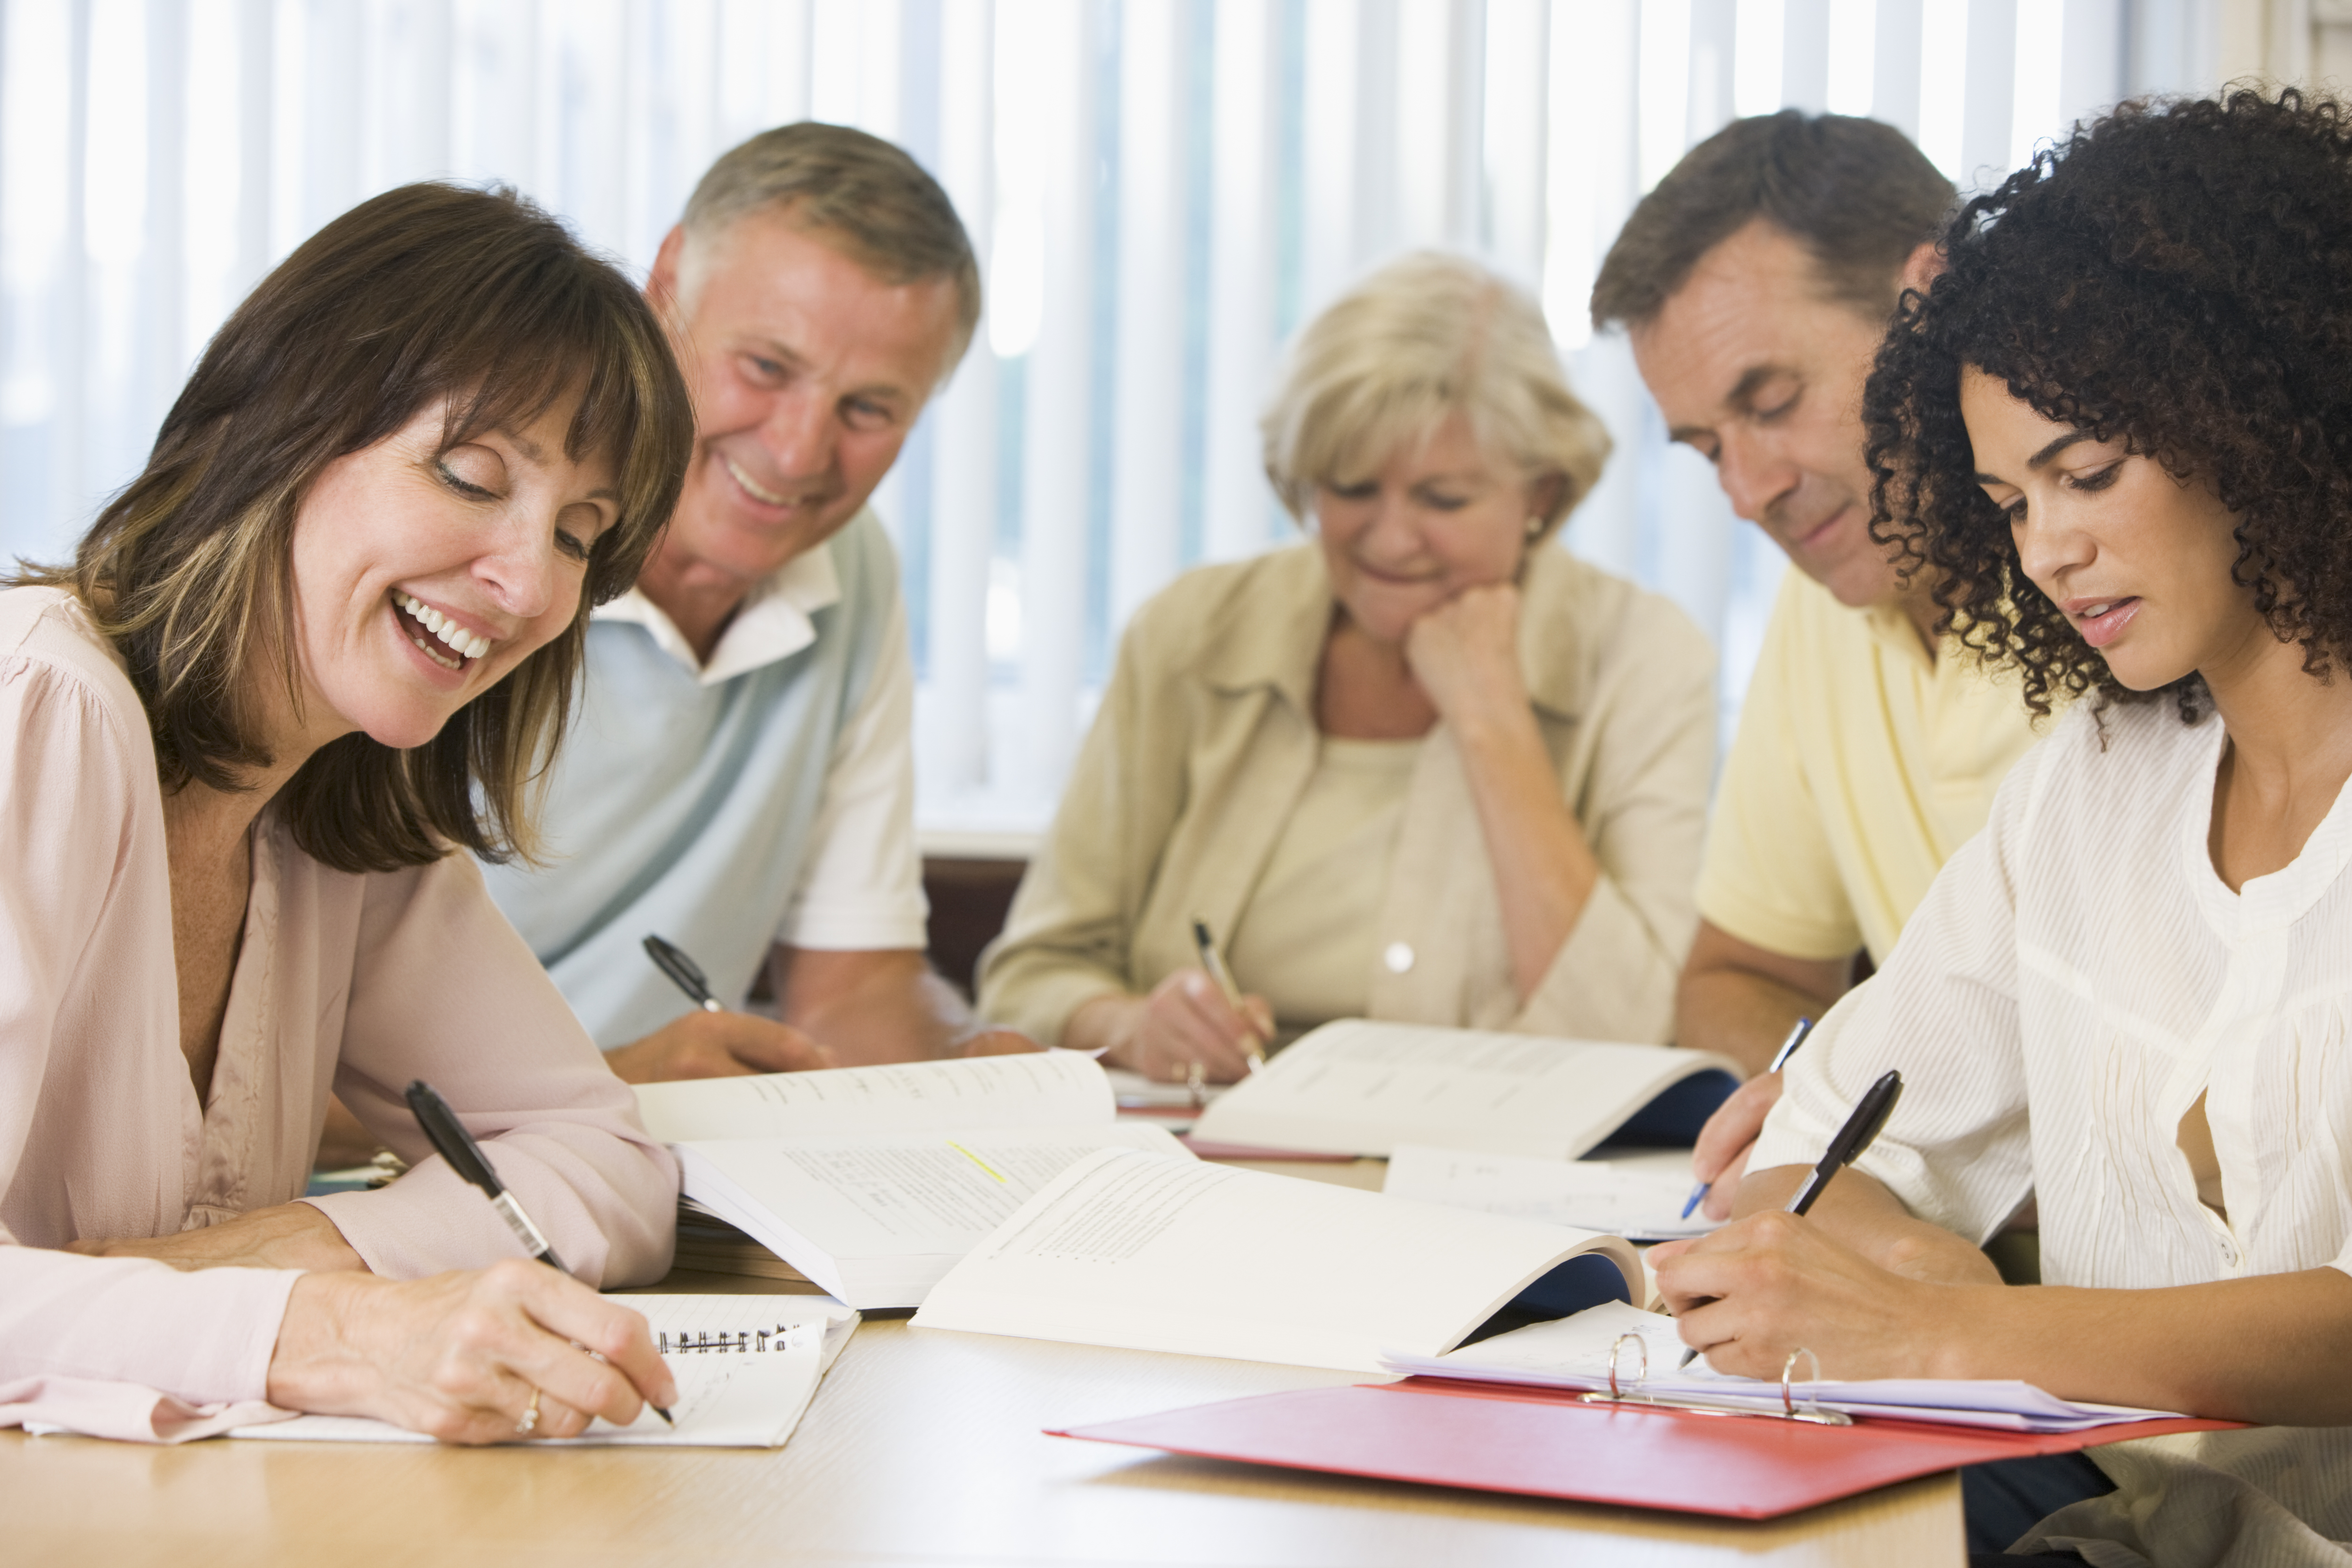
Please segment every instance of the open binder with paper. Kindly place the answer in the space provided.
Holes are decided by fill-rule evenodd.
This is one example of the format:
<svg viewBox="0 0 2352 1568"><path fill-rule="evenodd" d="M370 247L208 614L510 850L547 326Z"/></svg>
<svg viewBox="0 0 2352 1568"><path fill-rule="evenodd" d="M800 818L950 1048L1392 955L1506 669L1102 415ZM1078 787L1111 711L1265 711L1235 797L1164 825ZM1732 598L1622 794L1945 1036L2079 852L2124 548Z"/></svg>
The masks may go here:
<svg viewBox="0 0 2352 1568"><path fill-rule="evenodd" d="M1717 1373L1703 1361L1677 1370L1683 1348L1672 1318L1614 1303L1564 1320L1538 1323L1436 1357L1399 1351L1382 1357L1385 1369L1412 1375L1575 1392L1588 1395L1729 1413L1788 1415L1796 1407L1850 1417L1876 1415L1949 1425L2037 1433L2072 1433L2120 1423L2179 1420L2179 1413L2064 1401L2028 1383L2011 1380L1823 1380L1800 1359L1778 1383Z"/></svg>
<svg viewBox="0 0 2352 1568"><path fill-rule="evenodd" d="M1451 1354L1390 1353L1391 1368L1441 1369L1396 1383L1282 1393L1067 1429L1049 1434L1297 1469L1736 1518L1768 1519L1900 1481L1986 1462L2240 1425L2061 1402L2026 1384L1907 1383L1889 1404L1869 1397L1873 1384L1821 1383L1801 1352L1778 1382L1722 1378L1687 1394L1675 1380L1637 1374L1641 1363L1671 1367L1680 1349L1667 1321L1622 1304L1600 1307L1577 1319L1516 1331Z"/></svg>

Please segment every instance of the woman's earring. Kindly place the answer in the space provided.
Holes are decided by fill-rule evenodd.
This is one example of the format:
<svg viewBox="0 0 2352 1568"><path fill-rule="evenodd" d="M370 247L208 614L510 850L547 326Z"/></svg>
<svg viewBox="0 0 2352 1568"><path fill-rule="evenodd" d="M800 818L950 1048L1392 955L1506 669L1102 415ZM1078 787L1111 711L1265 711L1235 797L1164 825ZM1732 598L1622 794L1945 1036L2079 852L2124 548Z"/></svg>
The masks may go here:
<svg viewBox="0 0 2352 1568"><path fill-rule="evenodd" d="M1527 521L1525 526L1525 536L1530 542L1539 537L1545 530L1546 521L1541 516L1531 516Z"/></svg>

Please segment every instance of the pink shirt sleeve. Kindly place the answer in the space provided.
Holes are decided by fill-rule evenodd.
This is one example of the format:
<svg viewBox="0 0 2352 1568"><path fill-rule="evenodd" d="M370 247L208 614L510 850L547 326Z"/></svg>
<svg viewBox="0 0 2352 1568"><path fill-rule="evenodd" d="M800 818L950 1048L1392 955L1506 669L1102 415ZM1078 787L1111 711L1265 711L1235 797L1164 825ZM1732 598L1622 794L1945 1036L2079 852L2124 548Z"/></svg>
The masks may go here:
<svg viewBox="0 0 2352 1568"><path fill-rule="evenodd" d="M334 1088L366 1126L415 1167L388 1189L308 1199L326 1214L378 1274L406 1279L520 1256L520 1247L484 1197L434 1155L402 1097L410 1079L423 1078L447 1100L567 1267L590 1286L648 1282L669 1268L679 1175L673 1157L642 1129L632 1091L614 1076L551 980L488 897L471 858L454 854L425 868L370 878Z"/></svg>
<svg viewBox="0 0 2352 1568"><path fill-rule="evenodd" d="M112 1106L127 1137L173 1139L189 1084L176 1051L152 1079L118 1072L119 1058L87 1050L88 1038L152 1012L154 972L172 981L166 909L162 952L133 868L145 832L161 833L137 813L131 782L153 765L143 734L131 735L89 682L44 660L0 656L0 1192L39 1227L37 1189L71 1188L94 1210L117 1210L128 1230L158 1224L155 1194L108 1190L111 1151L85 1131L85 1110ZM35 1418L134 1436L170 1395L196 1405L259 1399L293 1273L240 1268L184 1273L152 1260L93 1258L23 1242L63 1241L0 1226L0 1422ZM41 1181L37 1168L62 1156L74 1163L62 1184ZM94 984L108 987L100 1012L83 1005ZM94 980L89 966L103 952L104 980Z"/></svg>

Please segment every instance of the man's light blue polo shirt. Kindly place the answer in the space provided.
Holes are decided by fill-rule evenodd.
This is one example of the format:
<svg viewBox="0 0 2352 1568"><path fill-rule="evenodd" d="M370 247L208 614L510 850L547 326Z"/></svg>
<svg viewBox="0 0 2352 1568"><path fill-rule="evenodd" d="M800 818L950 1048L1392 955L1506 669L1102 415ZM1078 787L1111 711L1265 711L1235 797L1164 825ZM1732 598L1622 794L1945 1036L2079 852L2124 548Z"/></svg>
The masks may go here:
<svg viewBox="0 0 2352 1568"><path fill-rule="evenodd" d="M541 818L549 865L484 867L489 889L602 1047L624 1046L678 1016L691 1005L643 952L648 932L676 942L698 962L722 1002L740 1003L775 941L810 947L922 947L923 904L911 827L910 670L894 551L877 518L865 510L829 542L789 563L746 600L704 667L665 616L635 593L600 609L589 628L585 689L550 780ZM812 903L812 880L833 890Z"/></svg>

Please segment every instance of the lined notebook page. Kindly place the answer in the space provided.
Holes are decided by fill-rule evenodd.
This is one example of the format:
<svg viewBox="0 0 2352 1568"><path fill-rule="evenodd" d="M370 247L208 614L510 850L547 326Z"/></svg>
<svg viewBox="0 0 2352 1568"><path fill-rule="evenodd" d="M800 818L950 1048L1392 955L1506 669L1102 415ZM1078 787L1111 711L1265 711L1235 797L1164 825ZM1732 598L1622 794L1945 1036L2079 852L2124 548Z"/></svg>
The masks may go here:
<svg viewBox="0 0 2352 1568"><path fill-rule="evenodd" d="M679 1388L673 1431L648 1409L626 1428L598 1419L578 1438L536 1440L540 1447L615 1446L773 1447L783 1445L857 1321L856 1314L827 1299L727 1295L647 1295L625 1298L628 1305L643 1312ZM230 1436L263 1439L364 1442L431 1442L430 1437L369 1418L300 1415L289 1420L236 1428Z"/></svg>

